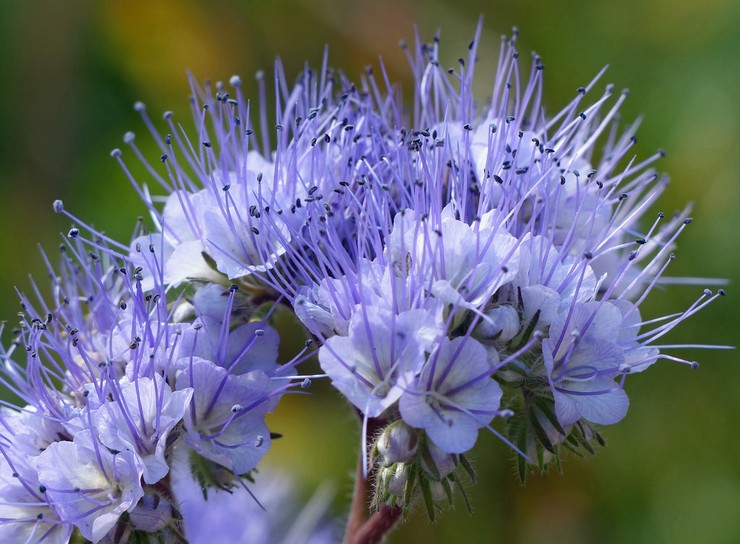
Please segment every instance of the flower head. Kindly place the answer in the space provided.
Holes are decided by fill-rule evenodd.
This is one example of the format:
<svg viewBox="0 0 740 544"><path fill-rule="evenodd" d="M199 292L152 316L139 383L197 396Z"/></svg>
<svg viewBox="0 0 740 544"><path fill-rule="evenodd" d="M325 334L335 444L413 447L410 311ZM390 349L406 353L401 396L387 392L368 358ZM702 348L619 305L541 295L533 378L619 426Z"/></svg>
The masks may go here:
<svg viewBox="0 0 740 544"><path fill-rule="evenodd" d="M166 449L184 451L201 486L231 490L261 459L272 438L263 419L292 383L292 364L277 365L277 333L266 322L278 302L286 302L320 343L318 358L324 373L363 417L363 453L377 483L374 503L407 506L421 494L432 517L436 502L460 486L458 466L473 474L465 456L485 428L503 439L518 453L521 477L535 461L542 467L559 456L562 447L593 451L592 441L603 442L595 426L620 422L629 407L625 381L661 358L696 365L662 351L657 340L719 296L707 291L683 312L656 319L643 319L640 307L673 262L675 241L691 221L686 208L671 217L647 215L668 182L652 168L662 151L640 160L633 157L636 125L620 128L618 113L627 95L608 84L599 92L600 73L560 111L550 116L542 106L544 64L534 55L529 76L521 72L516 35L504 40L490 100L478 103L471 92L481 27L463 59L448 72L439 65L439 39L406 49L415 79L413 109L408 113L390 84L385 94L369 69L358 86L324 64L318 74L306 69L291 88L277 62L277 117L274 134L267 129L265 103L260 99L259 128L254 127L240 81L192 86L195 132L181 131L167 111L161 133L142 104L135 105L161 152L159 160L147 161L130 132L123 140L166 194L158 197L129 173L121 150L112 152L149 209L155 231L138 230L131 245L116 244L93 231L88 244L96 250L88 259L79 239L72 247L82 265L69 267L70 281L57 285L69 310L31 309L20 337L31 355L24 367L7 356L6 375L33 414L43 414L63 432L45 451L81 436L127 457L148 486L168 475ZM150 508L151 489L141 488L140 523L158 527L171 510ZM29 437L19 431L25 448L47 436ZM496 431L497 419L506 420L506 431ZM264 73L257 78L264 95ZM69 237L81 238L76 226Z"/></svg>

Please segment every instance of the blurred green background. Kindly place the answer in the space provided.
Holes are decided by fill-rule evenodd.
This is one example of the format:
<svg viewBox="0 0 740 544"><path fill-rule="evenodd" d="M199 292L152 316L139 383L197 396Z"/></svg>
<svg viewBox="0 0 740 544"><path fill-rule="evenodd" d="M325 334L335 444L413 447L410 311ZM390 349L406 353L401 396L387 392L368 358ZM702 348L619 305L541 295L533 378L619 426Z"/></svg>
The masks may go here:
<svg viewBox="0 0 740 544"><path fill-rule="evenodd" d="M520 50L540 52L545 63L546 104L551 112L561 106L606 63L611 64L605 80L633 91L623 111L625 121L645 114L637 151L644 158L660 147L669 153L660 166L674 180L660 207L668 212L693 200L695 222L682 236L673 275L730 277L729 295L685 325L668 340L734 344L740 319L735 288L740 282L740 223L737 145L740 137L740 3L735 0L628 0L622 1L530 0L508 1L378 0L371 2L316 0L126 0L102 2L25 0L0 4L0 316L12 319L18 308L12 287L28 289L28 273L44 277L36 243L53 250L70 224L51 210L52 199L63 198L68 209L122 240L129 239L135 217L145 212L109 154L126 130L145 132L131 106L136 99L146 102L155 119L164 109L187 112L187 69L200 78L224 79L237 72L254 87L251 73L270 68L275 55L281 55L289 74L296 74L305 61L318 66L325 44L331 45L331 63L354 78L382 54L393 78L409 88L409 76L397 40L412 37L414 23L427 38L441 27L444 56L451 62L464 51L481 13L486 19L477 75L481 101L495 69L499 36L517 25L521 30ZM481 481L470 489L476 515L469 517L461 502L432 526L419 509L393 537L393 542L590 543L740 543L740 372L735 351L683 353L703 363L700 371L665 362L627 381L633 407L621 424L603 430L610 444L593 459L566 458L563 472L534 477L522 489L511 468L512 454L495 438L483 433L472 455ZM335 483L338 513L349 497L359 441L353 414L326 385L318 384L312 396L286 397L271 425L285 434L268 457L269 463L291 468L306 494L325 480ZM655 316L684 308L700 291L700 287L676 287L653 296L642 315Z"/></svg>

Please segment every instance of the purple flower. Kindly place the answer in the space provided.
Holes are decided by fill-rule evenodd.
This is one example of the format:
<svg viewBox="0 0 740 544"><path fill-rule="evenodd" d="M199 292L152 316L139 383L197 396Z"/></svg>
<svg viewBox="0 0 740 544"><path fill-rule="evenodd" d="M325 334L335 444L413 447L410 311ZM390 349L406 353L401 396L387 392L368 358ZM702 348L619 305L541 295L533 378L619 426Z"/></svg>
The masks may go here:
<svg viewBox="0 0 740 544"><path fill-rule="evenodd" d="M125 245L110 245L96 234L86 242L77 230L63 252L59 274L51 266L52 297L45 297L35 288L36 300L21 296L25 312L14 343L2 353L4 383L27 403L22 408L3 408L0 417L4 429L0 439L0 452L7 462L0 469L0 497L5 497L8 517L0 519L0 532L35 539L67 539L73 525L88 539L98 542L114 529L124 535L136 530L164 535L176 532L176 506L166 491L175 449L190 451L193 464L197 465L199 455L220 464L233 480L251 471L270 447L271 435L264 422L265 414L274 408L282 394L293 385L293 363L277 366L278 334L264 321L255 319L253 307L247 306L236 290L204 285L188 303L181 295L166 293L162 270L151 269L149 292L144 290L144 269L114 263L125 256ZM176 323L175 314L187 319ZM119 524L124 511L130 515ZM189 314L180 310L189 305Z"/></svg>
<svg viewBox="0 0 740 544"><path fill-rule="evenodd" d="M191 401L193 390L189 388L172 392L170 387L158 373L152 378L141 377L132 382L122 383L114 402L106 402L93 412L91 416L102 444L110 450L119 451L129 450L139 454L143 467L143 478L146 483L153 484L162 479L167 473L169 469L165 455L168 439L172 430L182 419Z"/></svg>
<svg viewBox="0 0 740 544"><path fill-rule="evenodd" d="M124 512L133 510L144 493L141 484L142 466L136 454L131 451L113 453L101 445L88 433L76 434L74 441L54 442L38 458L39 491L51 503L61 521L74 524L83 536L94 543L99 542L116 524Z"/></svg>
<svg viewBox="0 0 740 544"><path fill-rule="evenodd" d="M280 104L276 128L277 146L271 151L265 125L261 123L262 140L258 141L250 117L250 102L242 95L241 80L234 76L229 83L233 96L220 81L215 90L209 85L202 88L193 82L193 107L197 123L195 140L188 140L174 123L172 111L164 114L168 134L163 137L151 121L143 104L137 103L136 107L161 150L162 169L146 163L154 179L168 194L164 208L160 210L147 189L129 174L119 149L112 152L149 208L159 232L136 240L139 248L153 245L155 256L150 260L133 248L131 258L135 261L149 260L148 269L160 268L165 283L175 285L188 280L218 281L219 273L236 280L256 273L263 277L276 263L318 205L328 205L332 189L352 175L354 159L368 148L362 133L372 127L362 109L352 101L334 96L334 88L346 82L342 78L328 77L326 65L320 79L307 69L286 102ZM143 160L132 133L127 133L124 142ZM276 65L276 76L283 80L282 67Z"/></svg>
<svg viewBox="0 0 740 544"><path fill-rule="evenodd" d="M396 402L425 363L425 343L416 332L425 327L434 329L435 316L422 310L411 310L397 315L383 308L359 306L350 322L348 336L334 336L327 340L318 353L322 368L330 377L334 385L359 409L369 417L376 417Z"/></svg>
<svg viewBox="0 0 740 544"><path fill-rule="evenodd" d="M5 444L0 461L0 539L6 542L47 542L55 544L67 544L74 528L71 522L62 521L40 486L37 468L38 457L10 451Z"/></svg>
<svg viewBox="0 0 740 544"><path fill-rule="evenodd" d="M550 337L544 340L542 347L544 363L555 401L555 412L561 425L565 427L572 425L582 418L593 423L612 424L622 419L626 413L629 402L621 384L614 380L623 373L624 358L621 347L615 342L621 326L622 315L616 307L609 303L590 302L578 305L559 315L550 327Z"/></svg>
<svg viewBox="0 0 740 544"><path fill-rule="evenodd" d="M414 384L410 386L399 403L401 418L411 426L424 429L432 442L443 451L449 453L463 453L474 447L479 427L484 427L498 414L502 392L500 387L490 376L492 370L484 349L475 339L458 337L452 340L443 340L430 357Z"/></svg>
<svg viewBox="0 0 740 544"><path fill-rule="evenodd" d="M193 357L181 360L181 370L177 372L176 389L181 390L193 389L193 399L185 418L186 444L199 454L234 471L238 475L245 474L254 468L270 447L270 434L264 422L265 414L273 409L281 392L263 372L255 371L248 374L235 375L209 361Z"/></svg>

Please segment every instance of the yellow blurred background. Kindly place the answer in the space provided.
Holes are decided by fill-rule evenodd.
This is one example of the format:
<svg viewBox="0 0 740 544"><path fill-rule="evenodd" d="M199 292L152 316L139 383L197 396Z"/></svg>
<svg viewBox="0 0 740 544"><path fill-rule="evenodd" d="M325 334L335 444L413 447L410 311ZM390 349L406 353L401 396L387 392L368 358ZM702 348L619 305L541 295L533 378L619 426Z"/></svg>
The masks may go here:
<svg viewBox="0 0 740 544"><path fill-rule="evenodd" d="M329 44L331 64L354 78L382 55L393 79L409 88L411 78L397 41L412 38L415 23L425 38L441 28L443 57L451 63L465 50L481 14L486 21L477 74L479 98L484 101L496 65L499 37L516 25L521 29L520 51L537 50L545 64L546 107L553 113L605 64L611 64L604 80L632 90L622 115L627 122L644 113L637 151L644 158L660 147L669 153L660 165L673 180L660 206L667 213L693 200L695 221L681 238L673 275L730 277L729 296L686 324L670 341L734 344L740 324L736 290L740 276L739 143L740 139L740 3L735 0L613 0L594 2L571 0L378 0L371 2L328 0L120 0L101 2L70 0L30 0L0 3L0 318L12 320L18 308L13 288L28 289L28 273L44 280L36 243L52 251L70 224L52 212L51 201L61 197L68 209L123 241L129 238L136 217L145 211L109 154L127 129L145 133L131 104L142 99L156 119L163 110L188 111L187 69L200 79L225 80L240 73L250 93L255 89L252 73L270 68L279 54L291 78L306 62L318 67L325 44ZM740 543L740 368L736 351L683 353L703 364L697 373L677 364L663 363L626 383L633 404L626 420L603 431L610 444L593 459L565 458L564 475L553 471L519 486L511 466L512 453L495 438L483 433L472 455L480 483L469 490L476 513L469 517L461 501L432 525L419 508L391 541L518 543ZM335 483L338 514L346 507L360 441L351 411L326 384L317 383L311 396L287 396L270 424L286 436L276 442L267 462L292 470L306 495L324 481ZM680 286L654 294L642 315L655 316L685 308L701 288ZM146 138L136 140L146 152Z"/></svg>

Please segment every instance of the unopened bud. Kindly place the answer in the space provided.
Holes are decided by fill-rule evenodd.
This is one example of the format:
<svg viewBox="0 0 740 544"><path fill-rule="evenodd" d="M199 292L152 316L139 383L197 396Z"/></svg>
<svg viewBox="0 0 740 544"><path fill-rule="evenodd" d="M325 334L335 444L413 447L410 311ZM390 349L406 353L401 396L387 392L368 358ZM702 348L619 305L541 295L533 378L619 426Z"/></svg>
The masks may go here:
<svg viewBox="0 0 740 544"><path fill-rule="evenodd" d="M482 338L499 340L505 342L515 337L519 332L521 325L518 312L511 305L505 305L488 310L485 314L485 318L476 326L476 334Z"/></svg>
<svg viewBox="0 0 740 544"><path fill-rule="evenodd" d="M416 431L410 427L401 420L399 420L387 426L377 441L377 448L381 458L383 466L387 466L408 461L416 454L418 441L418 437Z"/></svg>
<svg viewBox="0 0 740 544"><path fill-rule="evenodd" d="M429 487L431 492L432 497L435 502L443 501L448 499L448 489L450 489L451 483L447 482L444 483L440 481L431 480L429 483ZM445 485L448 485L446 490Z"/></svg>
<svg viewBox="0 0 740 544"><path fill-rule="evenodd" d="M173 513L171 504L156 494L148 494L142 497L134 510L130 512L130 521L135 528L145 532L154 533L160 531L169 525L173 520Z"/></svg>
<svg viewBox="0 0 740 544"><path fill-rule="evenodd" d="M403 497L405 494L405 490L409 475L409 466L403 462L389 467L383 467L378 470L378 487L385 492L389 493L398 497Z"/></svg>

